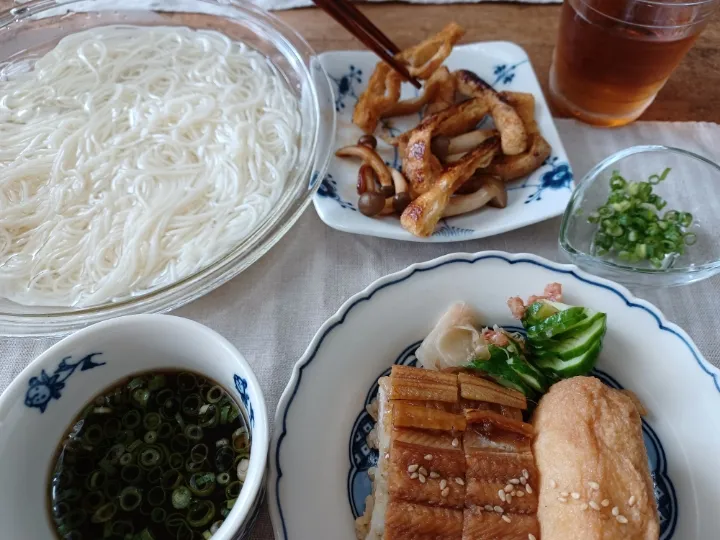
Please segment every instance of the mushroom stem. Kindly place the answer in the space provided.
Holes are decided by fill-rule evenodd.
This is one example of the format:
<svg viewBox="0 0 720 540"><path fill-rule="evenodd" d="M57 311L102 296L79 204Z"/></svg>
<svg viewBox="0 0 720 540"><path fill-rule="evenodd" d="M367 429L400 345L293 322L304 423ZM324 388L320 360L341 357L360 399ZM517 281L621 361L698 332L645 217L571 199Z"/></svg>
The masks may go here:
<svg viewBox="0 0 720 540"><path fill-rule="evenodd" d="M469 212L478 209L487 205L503 208L507 205L507 196L504 185L501 179L491 176L486 176L482 187L475 192L467 195L456 195L451 198L443 213L443 217L448 217L455 216Z"/></svg>
<svg viewBox="0 0 720 540"><path fill-rule="evenodd" d="M375 179L372 167L368 163L363 163L358 171L357 186L356 185L358 196L368 191L375 191Z"/></svg>
<svg viewBox="0 0 720 540"><path fill-rule="evenodd" d="M408 191L408 186L407 182L405 178L401 172L394 168L389 168L390 172L394 185L395 193L400 193Z"/></svg>
<svg viewBox="0 0 720 540"><path fill-rule="evenodd" d="M447 150L447 154L449 155L467 152L475 148L490 137L497 135L497 131L490 129L478 129L457 136L450 139Z"/></svg>
<svg viewBox="0 0 720 540"><path fill-rule="evenodd" d="M382 158L378 155L376 151L368 147L360 145L342 147L334 153L338 157L358 157L371 166L381 186L381 193L386 196L393 196L394 188L390 173Z"/></svg>

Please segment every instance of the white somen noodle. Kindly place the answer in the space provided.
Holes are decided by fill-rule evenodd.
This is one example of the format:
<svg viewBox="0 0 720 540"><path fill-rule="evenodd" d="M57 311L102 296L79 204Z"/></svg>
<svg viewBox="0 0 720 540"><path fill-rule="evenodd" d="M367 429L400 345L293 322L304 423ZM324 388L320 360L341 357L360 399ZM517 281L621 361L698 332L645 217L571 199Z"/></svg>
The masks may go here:
<svg viewBox="0 0 720 540"><path fill-rule="evenodd" d="M279 198L297 158L301 120L296 99L277 70L259 53L216 32L177 27L102 27L66 37L28 72L0 83L0 296L28 305L87 306L139 294L194 273L229 251L257 227Z"/></svg>

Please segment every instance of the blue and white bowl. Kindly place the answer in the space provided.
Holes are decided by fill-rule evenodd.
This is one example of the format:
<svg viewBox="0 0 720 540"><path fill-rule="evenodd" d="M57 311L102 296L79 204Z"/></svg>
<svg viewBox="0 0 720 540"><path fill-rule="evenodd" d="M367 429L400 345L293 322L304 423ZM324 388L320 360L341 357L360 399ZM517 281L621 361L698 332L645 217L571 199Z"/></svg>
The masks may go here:
<svg viewBox="0 0 720 540"><path fill-rule="evenodd" d="M261 389L248 363L232 344L215 332L198 323L178 317L163 315L134 315L106 321L80 331L54 345L32 362L12 383L0 397L0 506L1 537L5 540L56 540L48 509L48 481L53 459L59 442L73 419L92 398L118 381L134 373L163 369L190 370L216 381L245 408L251 432L252 450L246 481L237 502L212 540L238 540L246 538L258 512L264 493L264 482L269 440L269 430L266 407Z"/></svg>

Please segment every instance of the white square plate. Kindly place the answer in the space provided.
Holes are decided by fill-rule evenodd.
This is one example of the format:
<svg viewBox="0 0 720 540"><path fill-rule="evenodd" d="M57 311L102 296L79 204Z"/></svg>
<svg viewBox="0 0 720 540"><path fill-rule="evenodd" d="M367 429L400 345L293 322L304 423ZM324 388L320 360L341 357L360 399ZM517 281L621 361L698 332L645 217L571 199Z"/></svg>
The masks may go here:
<svg viewBox="0 0 720 540"><path fill-rule="evenodd" d="M529 176L508 184L508 206L503 209L486 208L464 215L442 220L431 237L419 239L403 229L397 217L370 218L357 211L356 177L359 165L357 161L332 157L327 174L314 198L314 205L320 217L327 225L341 231L394 239L425 242L463 241L495 235L545 220L562 214L570 198L573 178L567 156L527 54L521 47L509 42L486 42L457 46L444 64L451 70L466 69L474 72L497 89L532 93L536 100L536 118L542 134L552 147L552 154L541 167ZM319 56L334 86L337 117L335 149L355 143L363 132L351 122L354 107L378 60L374 53L367 51L332 51ZM379 129L394 136L414 127L419 121L418 115L385 120ZM378 150L389 165L399 168L402 159L392 147L379 140ZM415 97L419 92L409 84L403 84L402 99Z"/></svg>

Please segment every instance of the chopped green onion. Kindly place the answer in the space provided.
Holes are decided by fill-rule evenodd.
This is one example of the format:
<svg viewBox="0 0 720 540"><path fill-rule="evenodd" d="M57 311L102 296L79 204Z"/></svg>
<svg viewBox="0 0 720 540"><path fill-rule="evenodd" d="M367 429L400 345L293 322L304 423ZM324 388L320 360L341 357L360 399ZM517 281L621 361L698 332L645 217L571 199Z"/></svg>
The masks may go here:
<svg viewBox="0 0 720 540"><path fill-rule="evenodd" d="M157 430L158 439L169 439L175 433L174 429L171 424L167 423L161 423Z"/></svg>
<svg viewBox="0 0 720 540"><path fill-rule="evenodd" d="M159 389L164 387L166 384L166 379L164 375L154 375L148 382L148 389L152 392Z"/></svg>
<svg viewBox="0 0 720 540"><path fill-rule="evenodd" d="M239 428L233 433L232 438L232 447L235 452L242 452L249 448L249 436L246 428Z"/></svg>
<svg viewBox="0 0 720 540"><path fill-rule="evenodd" d="M216 479L216 480L219 485L226 485L229 483L230 479L231 478L229 473L228 472L224 472L216 476L218 477Z"/></svg>
<svg viewBox="0 0 720 540"><path fill-rule="evenodd" d="M203 430L199 425L190 424L185 427L184 434L187 439L194 441L200 441L203 437Z"/></svg>
<svg viewBox="0 0 720 540"><path fill-rule="evenodd" d="M145 477L147 482L153 484L157 484L161 482L164 472L162 467L156 466L148 471Z"/></svg>
<svg viewBox="0 0 720 540"><path fill-rule="evenodd" d="M156 466L162 463L163 459L163 454L160 448L153 445L149 445L144 448L140 454L138 459L140 466L147 470Z"/></svg>
<svg viewBox="0 0 720 540"><path fill-rule="evenodd" d="M200 427L205 428L210 427L214 427L218 424L219 418L219 409L215 405L207 404L200 409L199 422Z"/></svg>
<svg viewBox="0 0 720 540"><path fill-rule="evenodd" d="M94 446L98 444L103 440L104 436L103 428L102 428L97 424L92 424L86 428L83 436L88 445Z"/></svg>
<svg viewBox="0 0 720 540"><path fill-rule="evenodd" d="M656 268L662 267L665 260L684 253L684 246L694 244L695 236L690 237L690 244L686 242L687 229L694 221L691 213L668 210L660 219L658 212L668 204L663 198L652 192L653 186L665 180L670 172L668 167L660 175L651 175L647 182L630 182L623 178L618 171L613 171L610 181L611 190L606 204L598 208L596 212L591 213L587 222L600 225L595 232L592 245L593 253L597 256L615 256L618 260L634 263L646 260Z"/></svg>
<svg viewBox="0 0 720 540"><path fill-rule="evenodd" d="M113 534L121 538L125 538L132 535L134 531L134 527L132 522L124 520L120 520L112 523L110 529Z"/></svg>
<svg viewBox="0 0 720 540"><path fill-rule="evenodd" d="M184 454L189 450L190 446L190 441L185 434L176 434L172 439L170 443L170 447L173 452Z"/></svg>
<svg viewBox="0 0 720 540"><path fill-rule="evenodd" d="M91 491L83 498L82 503L82 507L88 511L93 512L105 503L105 498L104 494L100 491ZM57 515L57 512L54 513Z"/></svg>
<svg viewBox="0 0 720 540"><path fill-rule="evenodd" d="M117 506L113 501L102 506L96 510L93 514L91 518L91 523L103 523L108 521L113 518L117 511Z"/></svg>
<svg viewBox="0 0 720 540"><path fill-rule="evenodd" d="M148 503L152 506L161 506L165 502L166 498L166 492L162 487L156 486L149 490L147 495L147 499Z"/></svg>
<svg viewBox="0 0 720 540"><path fill-rule="evenodd" d="M190 452L190 459L194 462L204 462L207 458L209 451L207 445L200 443L202 444L197 444L193 446Z"/></svg>
<svg viewBox="0 0 720 540"><path fill-rule="evenodd" d="M136 389L132 394L132 400L140 406L144 408L147 407L148 402L151 394L149 390L145 389Z"/></svg>
<svg viewBox="0 0 720 540"><path fill-rule="evenodd" d="M122 486L119 481L114 479L110 479L104 484L103 491L107 499L111 500L116 498L119 494L122 488Z"/></svg>
<svg viewBox="0 0 720 540"><path fill-rule="evenodd" d="M205 526L211 523L216 513L215 505L210 500L200 500L192 503L188 508L187 521L189 526L196 528Z"/></svg>
<svg viewBox="0 0 720 540"><path fill-rule="evenodd" d="M228 446L224 446L216 450L215 461L215 465L217 469L222 472L229 470L232 467L234 459L234 453L232 449Z"/></svg>
<svg viewBox="0 0 720 540"><path fill-rule="evenodd" d="M122 490L118 498L118 503L121 509L128 512L136 509L142 503L142 496L138 489L130 485Z"/></svg>
<svg viewBox="0 0 720 540"><path fill-rule="evenodd" d="M191 490L184 486L180 486L172 491L171 501L174 508L179 509L183 509L188 507L191 501L192 495Z"/></svg>
<svg viewBox="0 0 720 540"><path fill-rule="evenodd" d="M196 462L189 458L185 461L185 470L190 473L200 472L204 466L205 462Z"/></svg>
<svg viewBox="0 0 720 540"><path fill-rule="evenodd" d="M204 497L209 495L214 491L216 484L216 478L214 473L195 473L190 476L188 483L189 488L195 495Z"/></svg>
<svg viewBox="0 0 720 540"><path fill-rule="evenodd" d="M142 480L143 476L143 472L141 468L134 464L130 464L122 468L120 474L121 479L125 482L129 484L137 484Z"/></svg>
<svg viewBox="0 0 720 540"><path fill-rule="evenodd" d="M202 405L202 400L200 395L196 393L187 396L182 403L182 408L183 414L190 416L197 416Z"/></svg>
<svg viewBox="0 0 720 540"><path fill-rule="evenodd" d="M159 414L154 412L151 412L146 414L143 418L143 425L146 430L151 431L157 431L160 426L162 422L162 418Z"/></svg>
<svg viewBox="0 0 720 540"><path fill-rule="evenodd" d="M161 482L162 487L167 490L173 490L177 488L183 483L184 477L182 473L177 470L173 469L173 470L166 471L163 475Z"/></svg>
<svg viewBox="0 0 720 540"><path fill-rule="evenodd" d="M139 411L134 409L130 409L122 418L122 423L125 428L129 430L132 430L140 426L142 421L142 417Z"/></svg>
<svg viewBox="0 0 720 540"><path fill-rule="evenodd" d="M144 442L148 444L152 444L156 442L157 440L157 432L155 431L150 431L146 432L143 438Z"/></svg>
<svg viewBox="0 0 720 540"><path fill-rule="evenodd" d="M224 394L224 390L219 386L215 385L208 390L206 394L206 399L208 403L213 404L217 403L223 398Z"/></svg>
<svg viewBox="0 0 720 540"><path fill-rule="evenodd" d="M159 507L155 507L152 511L150 516L152 521L156 523L161 523L165 521L167 514L164 508Z"/></svg>
<svg viewBox="0 0 720 540"><path fill-rule="evenodd" d="M183 456L179 453L171 453L168 458L168 464L171 469L179 469L183 467L184 463Z"/></svg>
<svg viewBox="0 0 720 540"><path fill-rule="evenodd" d="M242 488L242 483L239 481L234 481L228 485L225 489L226 499L234 499L238 497Z"/></svg>
<svg viewBox="0 0 720 540"><path fill-rule="evenodd" d="M689 246L690 246L694 245L697 241L697 236L695 233L689 232L684 235L684 243Z"/></svg>

